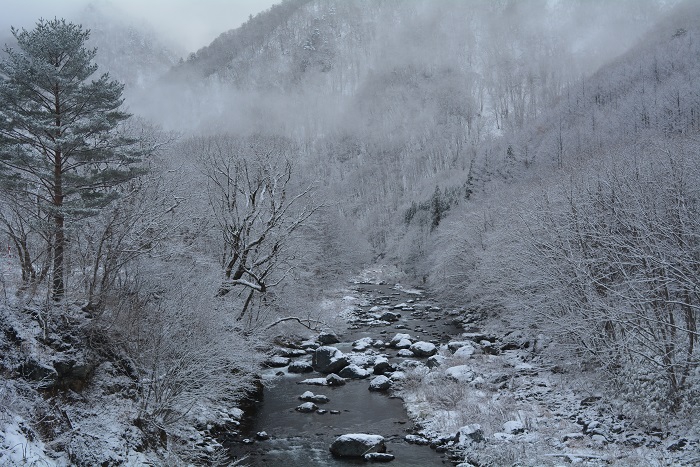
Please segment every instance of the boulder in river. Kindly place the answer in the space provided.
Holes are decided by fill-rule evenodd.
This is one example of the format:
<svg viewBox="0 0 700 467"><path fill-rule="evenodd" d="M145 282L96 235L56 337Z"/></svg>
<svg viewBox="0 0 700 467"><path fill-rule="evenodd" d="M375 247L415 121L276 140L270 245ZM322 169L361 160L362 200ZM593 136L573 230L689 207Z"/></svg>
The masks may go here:
<svg viewBox="0 0 700 467"><path fill-rule="evenodd" d="M340 341L336 334L330 331L321 332L316 339L317 342L323 346L333 344L339 343Z"/></svg>
<svg viewBox="0 0 700 467"><path fill-rule="evenodd" d="M342 377L350 379L361 379L365 378L369 376L369 372L355 364L351 364L342 369L338 374Z"/></svg>
<svg viewBox="0 0 700 467"><path fill-rule="evenodd" d="M337 457L350 457L361 458L366 454L373 452L380 453L384 453L386 450L384 439L381 435L359 434L346 434L338 437L330 446L330 452Z"/></svg>
<svg viewBox="0 0 700 467"><path fill-rule="evenodd" d="M353 350L359 352L363 352L365 351L372 346L373 340L371 337L365 337L360 339L353 342L352 346Z"/></svg>
<svg viewBox="0 0 700 467"><path fill-rule="evenodd" d="M401 317L402 316L398 313L389 311L385 311L380 316L379 314L378 319L383 321L392 322L398 321Z"/></svg>
<svg viewBox="0 0 700 467"><path fill-rule="evenodd" d="M416 356L421 357L429 357L437 353L437 347L433 344L429 342L424 342L420 341L422 342L417 342L411 345L410 349Z"/></svg>
<svg viewBox="0 0 700 467"><path fill-rule="evenodd" d="M412 343L412 341L408 339L402 339L393 346L397 349L407 349L411 347Z"/></svg>
<svg viewBox="0 0 700 467"><path fill-rule="evenodd" d="M326 403L330 400L327 396L319 394L315 394L310 391L306 391L298 398L301 400L307 402L322 403Z"/></svg>
<svg viewBox="0 0 700 467"><path fill-rule="evenodd" d="M316 341L310 340L309 341L305 341L300 343L300 347L305 351L309 350L313 350L319 347L320 346Z"/></svg>
<svg viewBox="0 0 700 467"><path fill-rule="evenodd" d="M265 365L272 368L276 368L283 367L289 365L290 361L291 361L290 358L286 357L278 356L274 356L270 358L265 362Z"/></svg>
<svg viewBox="0 0 700 467"><path fill-rule="evenodd" d="M375 375L381 375L385 373L393 370L393 368L386 357L377 357L374 362L373 371Z"/></svg>
<svg viewBox="0 0 700 467"><path fill-rule="evenodd" d="M410 335L405 333L397 333L390 341L388 345L389 347L400 348L409 348L412 342ZM403 347L397 347L400 342ZM406 340L409 343L406 346Z"/></svg>
<svg viewBox="0 0 700 467"><path fill-rule="evenodd" d="M313 354L312 365L315 370L324 373L336 373L349 364L348 361L342 352L335 347L327 346L323 346L316 349Z"/></svg>
<svg viewBox="0 0 700 467"><path fill-rule="evenodd" d="M411 434L404 436L405 441L411 444L421 445L425 445L426 446L430 444L430 440L422 436Z"/></svg>
<svg viewBox="0 0 700 467"><path fill-rule="evenodd" d="M398 358L399 357L406 358L411 358L416 356L412 351L406 348L402 349L397 353Z"/></svg>
<svg viewBox="0 0 700 467"><path fill-rule="evenodd" d="M306 350L302 349L292 348L281 348L277 350L277 354L283 357L296 357L303 356L307 354Z"/></svg>
<svg viewBox="0 0 700 467"><path fill-rule="evenodd" d="M369 389L371 391L385 391L389 389L391 385L391 381L387 376L381 375L371 379Z"/></svg>
<svg viewBox="0 0 700 467"><path fill-rule="evenodd" d="M326 385L331 386L341 386L346 384L346 383L345 379L336 374L332 373L326 377Z"/></svg>
<svg viewBox="0 0 700 467"><path fill-rule="evenodd" d="M298 384L316 385L319 386L327 386L328 384L327 379L322 377L318 378L311 378L300 381Z"/></svg>
<svg viewBox="0 0 700 467"><path fill-rule="evenodd" d="M288 369L289 373L308 373L313 372L313 367L309 362L305 361L295 361L290 363Z"/></svg>
<svg viewBox="0 0 700 467"><path fill-rule="evenodd" d="M368 453L363 456L365 461L372 462L389 462L394 460L396 457L392 454L386 453Z"/></svg>
<svg viewBox="0 0 700 467"><path fill-rule="evenodd" d="M308 413L315 412L318 408L318 406L312 402L306 402L302 404L298 406L297 406L295 410L302 413Z"/></svg>

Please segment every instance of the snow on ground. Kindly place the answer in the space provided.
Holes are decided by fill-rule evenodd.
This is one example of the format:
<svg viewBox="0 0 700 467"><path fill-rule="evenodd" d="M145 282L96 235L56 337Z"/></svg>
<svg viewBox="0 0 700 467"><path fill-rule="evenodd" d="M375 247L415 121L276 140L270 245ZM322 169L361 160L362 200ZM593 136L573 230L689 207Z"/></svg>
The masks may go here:
<svg viewBox="0 0 700 467"><path fill-rule="evenodd" d="M625 466L700 465L698 422L690 420L675 427L666 426L663 433L657 433L634 422L635 414L623 412L612 398L604 399L595 394L601 383L579 373L574 369L565 373L560 370L552 371L555 366L530 348L502 351L496 356L483 351L486 347L473 341L474 355L454 356L447 346L441 346L439 366L431 369L423 365L405 368L399 391L411 418L416 424L418 436L448 447L470 462L463 465L536 465L551 466L572 463L591 466L616 465ZM479 426L474 440L461 438L459 434L463 428ZM465 338L480 334L455 336L454 349ZM487 335L499 336L493 328ZM508 331L500 329L502 335Z"/></svg>
<svg viewBox="0 0 700 467"><path fill-rule="evenodd" d="M45 466L50 467L70 464L65 456L61 458L52 458L47 455L44 444L38 438L36 434L29 426L28 422L18 415L8 412L9 408L5 408L0 419L0 465L7 466Z"/></svg>

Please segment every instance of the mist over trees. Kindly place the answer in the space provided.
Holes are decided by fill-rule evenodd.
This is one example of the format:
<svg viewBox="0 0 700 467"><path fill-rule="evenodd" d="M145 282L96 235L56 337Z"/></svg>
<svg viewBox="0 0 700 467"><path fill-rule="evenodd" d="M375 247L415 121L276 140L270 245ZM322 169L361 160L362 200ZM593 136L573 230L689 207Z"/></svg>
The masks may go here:
<svg viewBox="0 0 700 467"><path fill-rule="evenodd" d="M387 264L434 292L446 306L547 338L546 356L553 364L606 375L605 385L651 424L653 410L685 418L698 415L698 320L700 168L697 161L700 102L696 77L700 75L700 7L691 1L503 1L285 0L183 59L150 32L113 20L95 7L85 13L84 27L61 20L38 22L36 31L14 31L20 52L8 49L0 67L0 227L16 256L15 286L2 282L7 307L18 310L16 321L38 319L43 330L35 348L66 352L64 342L89 342L90 358L114 361L113 373L128 380L135 419L148 440L164 434L186 439L181 422L198 410L219 410L256 386L253 376L275 335L321 329L338 317L321 307L324 293L373 264ZM67 427L57 442L90 444ZM65 321L55 319L56 304Z"/></svg>
<svg viewBox="0 0 700 467"><path fill-rule="evenodd" d="M613 168L598 165L604 159L614 167L636 166L638 171L654 170L652 161L662 157L675 167L693 151L671 149L668 142L697 131L698 102L692 79L697 65L692 20L699 15L692 2L617 2L610 4L583 2L348 2L288 0L252 18L240 28L220 35L212 44L190 55L147 91L135 108L166 126L194 135L236 134L245 139L263 133L286 139L293 149L299 187L312 184L336 205L334 217L365 242L360 258L383 258L439 290L447 300L458 300L491 314L510 305L495 297L504 289L524 290L512 303L526 303L530 285L516 284L520 277L539 277L517 267L533 263L533 270L570 281L579 271L555 271L568 258L564 245L549 245L555 270L520 254L526 251L541 257L548 232L562 228L559 211L534 204L554 217L535 222L552 228L539 233L527 222L528 235L510 232L529 215L512 200L551 190L550 185L573 183L575 173L584 187ZM674 310L653 330L632 329L600 331L610 339L600 349L583 337L579 347L596 356L622 349L611 336L660 335L661 347L647 362L659 357L675 408L688 375L674 349L684 347L689 366L695 349L694 313ZM586 311L586 303L561 291L547 293L596 322L618 304ZM635 172L625 172L606 182L623 207L648 194L622 190ZM545 311L541 302L511 316L569 315ZM577 213L593 201L582 194L567 203ZM541 237L508 250L513 235ZM667 324L687 339L669 344ZM566 197L564 192L549 195L557 208ZM676 302L693 306L680 287ZM573 331L570 321L562 320L562 335ZM596 253L589 261L614 261ZM663 171L657 175L673 182L675 175ZM660 15L673 11L670 17L659 23ZM630 368L640 365L635 359L627 361ZM624 248L613 241L611 252ZM619 233L628 236L630 226Z"/></svg>

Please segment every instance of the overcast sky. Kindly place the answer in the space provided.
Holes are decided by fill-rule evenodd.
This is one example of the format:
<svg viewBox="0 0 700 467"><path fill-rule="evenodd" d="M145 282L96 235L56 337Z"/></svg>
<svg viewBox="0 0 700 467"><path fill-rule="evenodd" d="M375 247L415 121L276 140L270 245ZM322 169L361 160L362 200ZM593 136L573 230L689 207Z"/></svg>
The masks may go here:
<svg viewBox="0 0 700 467"><path fill-rule="evenodd" d="M92 0L16 0L0 0L0 37L8 36L10 26L32 28L37 19L58 17L69 20L75 17L89 3L110 3L133 17L146 20L157 30L190 52L195 51L208 44L221 33L239 26L248 19L249 15L254 15L267 9L282 0Z"/></svg>

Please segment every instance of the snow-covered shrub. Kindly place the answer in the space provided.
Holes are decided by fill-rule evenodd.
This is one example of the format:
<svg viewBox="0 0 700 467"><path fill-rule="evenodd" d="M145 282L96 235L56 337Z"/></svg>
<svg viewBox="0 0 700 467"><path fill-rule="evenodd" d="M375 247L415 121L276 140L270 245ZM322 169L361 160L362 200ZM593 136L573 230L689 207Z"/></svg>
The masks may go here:
<svg viewBox="0 0 700 467"><path fill-rule="evenodd" d="M123 296L119 307L102 317L103 331L109 332L109 338L118 351L126 354L138 388L139 418L153 422L160 427L165 427L185 417L191 418L202 417L205 424L216 408L232 406L254 388L251 375L256 370L262 356L252 350L254 342L239 332L232 317L215 298L217 283L204 277L198 280L185 274L173 274L169 279L176 281L172 290L181 290L155 299L158 283L142 283L128 295Z"/></svg>

